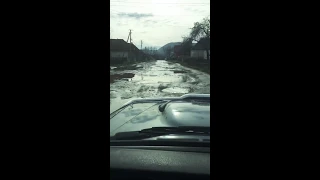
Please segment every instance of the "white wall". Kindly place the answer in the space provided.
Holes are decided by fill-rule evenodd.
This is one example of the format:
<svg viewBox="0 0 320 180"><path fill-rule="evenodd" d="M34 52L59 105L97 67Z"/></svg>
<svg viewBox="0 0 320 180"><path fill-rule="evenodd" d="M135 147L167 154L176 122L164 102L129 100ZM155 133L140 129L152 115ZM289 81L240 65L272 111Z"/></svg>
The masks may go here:
<svg viewBox="0 0 320 180"><path fill-rule="evenodd" d="M197 58L201 57L199 58L204 58L204 52L206 51L200 50L191 50L191 57L196 57Z"/></svg>
<svg viewBox="0 0 320 180"><path fill-rule="evenodd" d="M205 50L191 50L191 57L201 58L208 59L207 56L207 54ZM209 51L209 57L210 55L210 49Z"/></svg>
<svg viewBox="0 0 320 180"><path fill-rule="evenodd" d="M111 51L110 54L111 52L111 57L123 57L127 58L128 56L128 52L119 52Z"/></svg>

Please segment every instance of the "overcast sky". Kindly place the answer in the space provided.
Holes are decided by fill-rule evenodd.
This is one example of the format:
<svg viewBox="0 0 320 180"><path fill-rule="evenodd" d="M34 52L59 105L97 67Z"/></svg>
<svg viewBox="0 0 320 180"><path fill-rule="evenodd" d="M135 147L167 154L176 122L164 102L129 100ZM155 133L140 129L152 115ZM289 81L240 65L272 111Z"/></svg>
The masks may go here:
<svg viewBox="0 0 320 180"><path fill-rule="evenodd" d="M188 35L194 22L200 21L204 18L210 16L210 0L110 0L110 38L115 39L122 39L126 41L129 33L129 29L132 29L132 41L139 49L141 46L141 39L143 42L142 47L149 46L153 46L158 48L170 42L182 42L182 36Z"/></svg>

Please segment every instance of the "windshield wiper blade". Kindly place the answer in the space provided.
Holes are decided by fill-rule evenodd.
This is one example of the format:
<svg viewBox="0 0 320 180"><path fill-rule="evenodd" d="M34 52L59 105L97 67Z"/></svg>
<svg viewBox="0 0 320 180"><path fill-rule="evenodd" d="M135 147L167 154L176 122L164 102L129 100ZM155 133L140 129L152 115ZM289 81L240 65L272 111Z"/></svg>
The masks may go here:
<svg viewBox="0 0 320 180"><path fill-rule="evenodd" d="M110 137L110 140L137 140L149 138L155 137L158 136L165 135L168 133L160 133L144 132L136 131L132 131L130 132L121 132L117 133L113 136Z"/></svg>
<svg viewBox="0 0 320 180"><path fill-rule="evenodd" d="M155 127L147 129L144 129L139 132L160 133L167 133L165 134L171 133L175 133L182 134L180 133L187 134L209 134L210 136L210 127L192 126L181 126L177 127Z"/></svg>
<svg viewBox="0 0 320 180"><path fill-rule="evenodd" d="M141 130L141 131L121 132L118 133L111 137L110 136L110 140L137 140L155 137L159 136L172 134L181 135L210 135L210 127L189 126L180 126L178 127L155 127Z"/></svg>

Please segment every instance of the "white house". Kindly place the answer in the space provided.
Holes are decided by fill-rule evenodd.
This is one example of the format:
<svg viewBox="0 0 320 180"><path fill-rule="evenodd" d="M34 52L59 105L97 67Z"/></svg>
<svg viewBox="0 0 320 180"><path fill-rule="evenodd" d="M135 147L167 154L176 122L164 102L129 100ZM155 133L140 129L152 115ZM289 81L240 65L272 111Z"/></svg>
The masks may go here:
<svg viewBox="0 0 320 180"><path fill-rule="evenodd" d="M207 55L207 51L208 49L209 58L210 60L210 39L206 38L204 38L200 40L196 45L192 47L191 52L191 57L198 58L208 59Z"/></svg>

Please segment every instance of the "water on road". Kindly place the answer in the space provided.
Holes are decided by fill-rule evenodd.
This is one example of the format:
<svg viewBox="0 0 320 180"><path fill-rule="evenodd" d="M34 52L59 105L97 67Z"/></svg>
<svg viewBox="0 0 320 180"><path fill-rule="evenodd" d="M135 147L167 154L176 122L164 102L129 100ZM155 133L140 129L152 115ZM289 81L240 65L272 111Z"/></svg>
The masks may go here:
<svg viewBox="0 0 320 180"><path fill-rule="evenodd" d="M140 63L136 64L136 69L132 70L119 70L115 67L110 68L110 75L119 78L110 84L110 112L114 111L130 100L140 98L172 97L178 97L187 94L197 93L198 94L210 94L210 75L193 69L182 66L177 63L173 63L163 60L156 60L158 61ZM124 75L128 75L128 78L125 78Z"/></svg>

